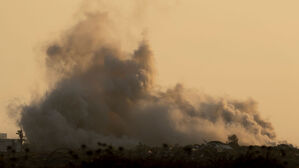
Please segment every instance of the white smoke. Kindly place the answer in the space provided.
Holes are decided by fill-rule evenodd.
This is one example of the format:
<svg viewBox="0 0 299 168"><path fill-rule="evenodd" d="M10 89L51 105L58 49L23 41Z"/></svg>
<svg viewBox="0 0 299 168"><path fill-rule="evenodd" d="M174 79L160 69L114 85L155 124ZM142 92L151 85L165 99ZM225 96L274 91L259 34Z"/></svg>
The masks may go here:
<svg viewBox="0 0 299 168"><path fill-rule="evenodd" d="M22 106L19 124L23 128L30 143L44 149L50 149L58 147L75 147L81 144L94 145L99 141L118 145L135 144L139 142L154 145L163 143L182 144L202 143L202 140L225 140L228 135L237 134L242 144L266 144L274 140L275 134L271 124L261 118L257 110L255 102L251 100L245 101L230 100L222 98L215 98L205 95L198 95L194 98L190 98L188 91L180 84L165 91L158 90L154 80L152 53L146 40L140 42L139 46L133 53L125 53L115 42L115 37L109 26L109 19L107 15L98 13L89 15L64 34L60 40L50 45L47 50L46 65L48 73L57 77L54 87L42 96L34 100L30 104Z"/></svg>

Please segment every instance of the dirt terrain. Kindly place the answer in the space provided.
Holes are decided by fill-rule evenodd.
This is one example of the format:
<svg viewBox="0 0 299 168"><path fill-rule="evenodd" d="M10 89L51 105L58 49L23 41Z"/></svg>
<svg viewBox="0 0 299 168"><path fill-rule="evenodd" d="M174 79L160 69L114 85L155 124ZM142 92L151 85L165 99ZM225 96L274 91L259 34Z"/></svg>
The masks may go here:
<svg viewBox="0 0 299 168"><path fill-rule="evenodd" d="M127 149L123 147L115 147L102 143L98 143L98 149L90 149L85 144L76 150L64 148L57 149L53 151L43 152L35 152L28 147L24 148L23 152L16 152L12 149L5 153L1 153L0 158L0 167L7 168L13 167L34 168L44 167L45 168L66 168L70 167L74 168L79 167L89 168L98 167L144 167L148 168L155 167L196 167L200 168L203 167L207 168L222 167L226 168L233 167L252 167L264 167L278 168L287 167L296 167L299 163L299 150L291 145L282 144L275 146L241 146L233 144L227 144L218 141L214 141L199 145L196 144L184 146L163 144L162 146L157 147L153 147L141 144L133 148Z"/></svg>

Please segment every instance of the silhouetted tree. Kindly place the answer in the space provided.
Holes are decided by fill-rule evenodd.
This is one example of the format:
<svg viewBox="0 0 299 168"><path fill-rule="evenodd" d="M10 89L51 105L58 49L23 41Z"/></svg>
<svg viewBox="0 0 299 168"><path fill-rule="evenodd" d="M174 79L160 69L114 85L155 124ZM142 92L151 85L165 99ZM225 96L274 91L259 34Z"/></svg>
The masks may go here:
<svg viewBox="0 0 299 168"><path fill-rule="evenodd" d="M22 150L23 142L25 141L24 136L22 128L21 130L18 130L16 134L19 136L19 140L21 147L21 152Z"/></svg>
<svg viewBox="0 0 299 168"><path fill-rule="evenodd" d="M228 137L228 142L227 143L231 145L238 145L238 140L239 140L237 136L234 134L229 136Z"/></svg>

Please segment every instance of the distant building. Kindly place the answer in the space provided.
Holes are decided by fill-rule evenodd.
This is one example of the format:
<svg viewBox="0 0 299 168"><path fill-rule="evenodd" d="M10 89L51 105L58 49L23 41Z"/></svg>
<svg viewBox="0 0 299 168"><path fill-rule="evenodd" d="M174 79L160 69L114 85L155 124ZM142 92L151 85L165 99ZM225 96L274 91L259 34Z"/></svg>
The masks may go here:
<svg viewBox="0 0 299 168"><path fill-rule="evenodd" d="M21 144L19 139L7 139L7 134L5 133L0 133L0 152L8 152L8 150L15 150L16 152L20 152L21 150Z"/></svg>
<svg viewBox="0 0 299 168"><path fill-rule="evenodd" d="M7 134L5 133L0 133L0 139L7 139Z"/></svg>

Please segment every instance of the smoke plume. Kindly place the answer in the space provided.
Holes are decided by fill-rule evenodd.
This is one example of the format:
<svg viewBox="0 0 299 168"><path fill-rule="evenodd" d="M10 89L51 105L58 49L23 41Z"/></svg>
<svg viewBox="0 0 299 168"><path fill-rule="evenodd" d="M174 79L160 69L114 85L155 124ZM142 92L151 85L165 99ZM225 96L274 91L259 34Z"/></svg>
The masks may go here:
<svg viewBox="0 0 299 168"><path fill-rule="evenodd" d="M55 76L54 84L43 96L33 100L30 104L22 106L19 124L23 128L30 143L44 149L50 149L60 147L76 147L82 144L92 146L99 142L104 142L116 145L132 145L140 142L151 145L158 145L162 143L177 144L188 144L201 143L205 140L220 140L224 141L229 134L237 134L242 144L266 144L274 140L275 134L271 124L261 118L256 108L256 104L253 100L241 101L219 98L203 95L190 96L191 92L180 84L164 91L160 90L154 82L153 55L147 41L142 40L136 50L130 53L123 51L116 41L117 40L109 26L108 16L104 14L90 14L72 28L64 33L61 39L48 46L46 53L46 66L50 80L54 80L51 76Z"/></svg>

